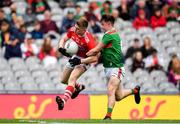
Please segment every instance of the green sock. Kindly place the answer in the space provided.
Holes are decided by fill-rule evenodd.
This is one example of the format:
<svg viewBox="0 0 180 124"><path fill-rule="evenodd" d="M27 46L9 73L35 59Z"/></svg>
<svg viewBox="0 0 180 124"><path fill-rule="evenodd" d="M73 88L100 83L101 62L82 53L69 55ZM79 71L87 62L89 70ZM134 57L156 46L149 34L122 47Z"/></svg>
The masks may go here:
<svg viewBox="0 0 180 124"><path fill-rule="evenodd" d="M133 95L134 93L134 89L131 89L132 93Z"/></svg>
<svg viewBox="0 0 180 124"><path fill-rule="evenodd" d="M113 108L109 108L108 107L106 116L111 117L112 112Z"/></svg>
<svg viewBox="0 0 180 124"><path fill-rule="evenodd" d="M110 113L112 113L113 108L108 108L107 112Z"/></svg>

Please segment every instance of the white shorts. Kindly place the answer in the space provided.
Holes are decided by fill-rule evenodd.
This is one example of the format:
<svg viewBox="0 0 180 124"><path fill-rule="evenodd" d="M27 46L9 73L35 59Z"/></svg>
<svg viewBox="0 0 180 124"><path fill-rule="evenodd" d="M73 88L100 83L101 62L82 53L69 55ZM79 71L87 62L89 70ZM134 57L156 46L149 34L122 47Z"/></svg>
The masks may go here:
<svg viewBox="0 0 180 124"><path fill-rule="evenodd" d="M122 68L106 68L104 69L107 80L108 79L112 76L114 76L121 80L122 80L125 75L125 71L124 67L120 67Z"/></svg>
<svg viewBox="0 0 180 124"><path fill-rule="evenodd" d="M76 65L78 66L82 66L85 70L89 69L90 65L91 64L79 64L81 65ZM77 66L73 66L68 62L65 66L65 68L69 68L73 70L73 69ZM76 55L75 55L70 58L76 57L80 58L80 59L82 58Z"/></svg>

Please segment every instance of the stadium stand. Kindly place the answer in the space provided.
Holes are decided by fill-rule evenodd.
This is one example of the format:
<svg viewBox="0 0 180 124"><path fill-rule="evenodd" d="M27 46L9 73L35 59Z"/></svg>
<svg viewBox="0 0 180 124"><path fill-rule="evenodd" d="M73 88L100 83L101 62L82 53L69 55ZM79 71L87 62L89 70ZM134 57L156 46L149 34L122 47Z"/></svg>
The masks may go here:
<svg viewBox="0 0 180 124"><path fill-rule="evenodd" d="M60 84L60 75L62 75L62 70L69 59L58 55L57 58L57 63L53 65L47 66L36 56L31 56L26 58L26 59L18 57L12 57L7 60L4 56L5 52L5 46L6 40L2 34L4 34L1 23L5 19L9 20L10 27L12 30L16 30L20 32L20 27L24 24L26 28L25 34L30 33L34 30L35 26L34 25L35 21L45 21L44 13L46 10L50 10L51 17L51 21L55 22L56 25L60 30L63 19L66 15L69 10L74 9L75 5L80 5L82 13L88 11L88 8L91 3L97 3L91 6L93 10L95 15L99 19L101 15L100 14L101 4L103 4L104 0L75 0L80 2L77 2L71 6L67 3L65 4L69 5L64 8L60 4L62 0L50 0L44 1L47 5L46 9L39 12L33 9L30 3L24 0L12 0L12 4L10 6L4 5L1 2L2 7L0 16L1 35L0 40L1 45L0 50L0 93L62 93L63 89L65 89L65 84ZM171 60L172 54L177 54L178 57L180 57L180 26L179 22L180 18L179 13L178 13L175 21L167 21L166 26L161 27L157 27L153 30L150 26L142 27L138 28L140 29L135 29L132 24L133 20L125 20L121 19L121 23L119 23L119 29L117 29L122 39L122 49L124 54L126 54L127 49L131 46L132 42L135 38L139 39L141 45L143 45L143 41L145 37L149 37L152 41L152 45L158 52L158 56L163 59L163 70L154 70L149 73L146 69L138 69L132 73L131 68L133 61L131 57L125 60L126 75L122 83L125 88L133 88L137 83L141 85L143 93L150 93L154 94L159 93L165 94L172 93L179 93L178 87L168 80L168 66ZM83 93L102 93L106 92L106 79L103 70L102 64L100 64L91 67L78 81L86 85L86 89ZM60 32L48 31L50 32L43 34L44 38L40 39L33 39L40 52L40 49L46 37L49 36L52 38L51 43L54 48L57 49L59 39L65 34L60 35ZM22 15L26 15L27 8L31 8L36 17L32 24L26 24L25 19L22 18L22 25L19 17L25 17ZM120 0L111 0L112 5L112 9L116 9L121 4ZM94 34L99 40L103 37L103 32ZM128 6L134 6L138 3L132 0L130 4L127 1ZM171 3L163 2L162 4L167 4L171 7ZM148 2L151 0L147 0L147 4ZM177 11L179 12L179 7ZM157 1L161 2L160 0Z"/></svg>

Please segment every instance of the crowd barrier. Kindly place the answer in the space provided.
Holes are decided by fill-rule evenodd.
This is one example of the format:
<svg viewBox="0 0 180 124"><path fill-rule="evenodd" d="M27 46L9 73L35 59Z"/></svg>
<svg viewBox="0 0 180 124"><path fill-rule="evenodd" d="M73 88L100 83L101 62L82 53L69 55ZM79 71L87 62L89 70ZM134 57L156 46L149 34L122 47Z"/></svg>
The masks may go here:
<svg viewBox="0 0 180 124"><path fill-rule="evenodd" d="M107 109L107 95L79 95L75 100L69 100L62 111L57 111L57 106L55 100L56 95L54 94L47 95L31 94L23 95L19 94L15 94L11 95L11 94L5 95L7 94L1 94L0 97L1 101L0 102L0 119L102 119L106 113ZM180 120L180 95L142 95L141 104L135 104L133 96L128 97L121 101L116 103L112 116L113 119L163 119L176 120Z"/></svg>

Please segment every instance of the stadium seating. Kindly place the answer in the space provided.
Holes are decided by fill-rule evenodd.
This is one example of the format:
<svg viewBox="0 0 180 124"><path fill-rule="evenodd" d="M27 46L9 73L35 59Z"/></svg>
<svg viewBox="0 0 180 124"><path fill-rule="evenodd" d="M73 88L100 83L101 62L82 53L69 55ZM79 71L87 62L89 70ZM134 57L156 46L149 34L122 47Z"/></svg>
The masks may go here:
<svg viewBox="0 0 180 124"><path fill-rule="evenodd" d="M0 50L0 93L62 93L67 85L60 83L60 78L63 69L68 60L67 58L60 58L57 64L51 66L45 67L41 61L36 57L30 57L25 60L21 58L12 58L7 61L3 56L4 51L1 47ZM122 50L124 54L129 46L130 47L131 43L134 38L139 38L142 46L142 40L145 36L149 36L152 40L153 46L158 50L158 54L165 60L163 66L166 70L170 59L170 55L175 52L180 58L180 24L176 22L167 22L166 27L159 27L154 30L148 27L142 28L138 30L134 29L130 21L122 21L119 27L119 32L122 38L122 43L123 45ZM177 93L178 89L173 84L169 82L165 73L161 71L152 71L149 75L149 73L143 70L138 69L132 74L129 69L132 64L132 59L128 58L125 64L126 71L126 75L122 82L125 88L134 88L138 84L142 86L142 93ZM87 88L83 93L101 93L106 91L106 78L104 73L102 64L90 68L78 81L79 82L85 84ZM59 6L57 2L50 0L48 0L48 5L50 6L52 15L52 20L56 22L57 26L60 27L63 17L64 12ZM25 8L27 7L27 3L23 0L12 0L16 3L18 10L16 10L22 14L26 13L25 12ZM51 41L54 48L58 48L57 47L58 42L61 37L58 33L50 32L46 35L52 35L57 38ZM42 45L44 41L43 39L37 39L35 42L39 49ZM78 2L77 4L84 7L82 8L87 9L89 4L85 2ZM36 16L39 21L44 20L44 14L37 14ZM9 7L4 7L3 9L7 15L12 12ZM101 40L103 33L99 33L95 35ZM113 4L113 7L117 7L120 2L115 1ZM33 30L33 26L28 26L27 28L28 32ZM95 1L93 0L89 0L88 2ZM97 1L102 2L101 0Z"/></svg>

